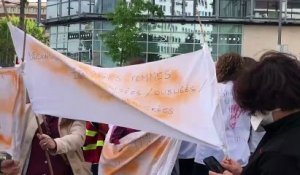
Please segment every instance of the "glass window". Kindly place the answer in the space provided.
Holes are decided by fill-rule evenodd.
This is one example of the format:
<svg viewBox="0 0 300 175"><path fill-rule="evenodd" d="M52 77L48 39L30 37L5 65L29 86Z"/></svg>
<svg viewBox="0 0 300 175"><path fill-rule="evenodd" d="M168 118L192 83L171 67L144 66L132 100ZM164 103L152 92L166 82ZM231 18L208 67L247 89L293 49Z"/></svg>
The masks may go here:
<svg viewBox="0 0 300 175"><path fill-rule="evenodd" d="M93 0L81 0L81 13L93 13L94 11L95 1Z"/></svg>
<svg viewBox="0 0 300 175"><path fill-rule="evenodd" d="M57 36L57 34L51 34L50 37L50 43L56 43L57 41L56 42Z"/></svg>
<svg viewBox="0 0 300 175"><path fill-rule="evenodd" d="M279 0L255 0L255 6L254 13L254 17L259 18L278 18L279 6Z"/></svg>
<svg viewBox="0 0 300 175"><path fill-rule="evenodd" d="M141 49L141 52L147 52L147 42L138 42L139 45Z"/></svg>
<svg viewBox="0 0 300 175"><path fill-rule="evenodd" d="M67 43L65 42L58 42L57 45L56 50L61 53L68 51L67 50Z"/></svg>
<svg viewBox="0 0 300 175"><path fill-rule="evenodd" d="M112 24L109 22L103 21L103 30L112 30L114 28Z"/></svg>
<svg viewBox="0 0 300 175"><path fill-rule="evenodd" d="M211 54L216 55L218 55L218 45L216 44L212 44L211 47Z"/></svg>
<svg viewBox="0 0 300 175"><path fill-rule="evenodd" d="M202 45L198 44L195 44L194 46L195 50L194 48L195 51L198 50L202 49Z"/></svg>
<svg viewBox="0 0 300 175"><path fill-rule="evenodd" d="M183 11L184 12L183 8L185 8L186 2L183 2L183 0L174 0L173 3L174 1L173 8L173 16L182 16L184 15Z"/></svg>
<svg viewBox="0 0 300 175"><path fill-rule="evenodd" d="M220 0L220 16L225 17L241 17L241 1L243 0Z"/></svg>
<svg viewBox="0 0 300 175"><path fill-rule="evenodd" d="M73 32L74 31L78 32L79 30L79 24L70 24L69 27L69 32Z"/></svg>
<svg viewBox="0 0 300 175"><path fill-rule="evenodd" d="M78 61L79 59L79 53L77 52L67 52L67 56L74 59Z"/></svg>
<svg viewBox="0 0 300 175"><path fill-rule="evenodd" d="M148 52L150 52L155 53L160 52L160 45L159 47L158 43L148 43Z"/></svg>
<svg viewBox="0 0 300 175"><path fill-rule="evenodd" d="M196 0L195 8L197 9L195 9L200 15L201 16L211 16L215 14L215 0ZM193 13L195 17L196 15L197 17L197 14Z"/></svg>
<svg viewBox="0 0 300 175"><path fill-rule="evenodd" d="M86 63L86 64L90 64L92 59L92 52L79 52L79 61Z"/></svg>
<svg viewBox="0 0 300 175"><path fill-rule="evenodd" d="M148 39L148 34L146 33L141 33L138 38L138 41L145 41L145 43Z"/></svg>
<svg viewBox="0 0 300 175"><path fill-rule="evenodd" d="M92 49L92 41L81 41L82 47L82 51L90 51L88 50Z"/></svg>
<svg viewBox="0 0 300 175"><path fill-rule="evenodd" d="M101 12L104 13L108 13L114 11L114 9L116 5L117 0L103 0L102 3L102 8Z"/></svg>
<svg viewBox="0 0 300 175"><path fill-rule="evenodd" d="M226 33L230 34L235 33L242 33L242 29L240 25L229 25L223 24L225 25L219 25L219 32L222 33Z"/></svg>
<svg viewBox="0 0 300 175"><path fill-rule="evenodd" d="M100 58L100 54L102 53L98 52L93 52L92 59L94 67L95 66L96 66L100 67L101 65Z"/></svg>
<svg viewBox="0 0 300 175"><path fill-rule="evenodd" d="M104 30L112 30L113 29L113 25L109 22L105 21L95 21L94 23L94 27L95 29Z"/></svg>
<svg viewBox="0 0 300 175"><path fill-rule="evenodd" d="M184 7L185 9L186 16L194 16L194 12L196 7L194 3L196 3L192 0L186 0L186 3Z"/></svg>
<svg viewBox="0 0 300 175"><path fill-rule="evenodd" d="M290 19L300 19L300 2L297 0L290 0L288 1L287 2L287 18Z"/></svg>
<svg viewBox="0 0 300 175"><path fill-rule="evenodd" d="M79 14L79 2L77 1L71 1L70 4L70 9L69 7L70 11L70 15L74 15Z"/></svg>
<svg viewBox="0 0 300 175"><path fill-rule="evenodd" d="M48 0L47 3L47 7L49 5L53 5L59 3L59 1L57 0Z"/></svg>
<svg viewBox="0 0 300 175"><path fill-rule="evenodd" d="M193 52L194 50L193 44L179 44L179 45L176 49L176 53L184 53Z"/></svg>
<svg viewBox="0 0 300 175"><path fill-rule="evenodd" d="M101 66L106 67L115 67L116 66L116 62L115 64L110 56L109 57L107 53L103 52L101 54L100 60L101 58Z"/></svg>
<svg viewBox="0 0 300 175"><path fill-rule="evenodd" d="M79 45L79 40L75 41L68 41L68 52L73 53L78 52L80 50Z"/></svg>
<svg viewBox="0 0 300 175"><path fill-rule="evenodd" d="M100 51L100 48L102 44L102 41L100 40L94 40L93 45L93 50L96 51Z"/></svg>
<svg viewBox="0 0 300 175"><path fill-rule="evenodd" d="M93 28L93 22L89 22L85 23L81 23L80 28L81 31L90 30L94 29Z"/></svg>
<svg viewBox="0 0 300 175"><path fill-rule="evenodd" d="M154 1L155 5L160 6L163 11L165 16L170 16L172 15L174 10L174 6L172 4L172 0L160 1L162 0L156 0Z"/></svg>
<svg viewBox="0 0 300 175"><path fill-rule="evenodd" d="M58 5L50 5L52 6L47 6L47 14L46 15L47 19L56 18L58 17Z"/></svg>
<svg viewBox="0 0 300 175"><path fill-rule="evenodd" d="M157 61L157 60L161 60L162 58L160 54L156 53L150 53L152 54L148 54L148 60L146 61L150 62Z"/></svg>
<svg viewBox="0 0 300 175"><path fill-rule="evenodd" d="M171 41L171 35L170 37L171 33L170 32L166 33L168 32L162 33L158 33L158 32L156 33L149 33L148 40L152 42L156 42L167 43Z"/></svg>
<svg viewBox="0 0 300 175"><path fill-rule="evenodd" d="M51 26L50 29L50 34L56 34L57 32L57 26Z"/></svg>
<svg viewBox="0 0 300 175"><path fill-rule="evenodd" d="M67 34L57 34L57 43L67 42Z"/></svg>
<svg viewBox="0 0 300 175"><path fill-rule="evenodd" d="M241 52L241 45L219 45L218 48L218 55L220 55L230 52L234 52L240 54Z"/></svg>
<svg viewBox="0 0 300 175"><path fill-rule="evenodd" d="M62 16L69 16L70 14L69 3L67 2L65 2L61 4L62 10Z"/></svg>
<svg viewBox="0 0 300 175"><path fill-rule="evenodd" d="M153 23L155 24L150 23L149 22L148 27L149 32L158 32L162 31L162 25L164 24L160 23Z"/></svg>
<svg viewBox="0 0 300 175"><path fill-rule="evenodd" d="M100 40L101 38L101 34L103 33L99 30L94 30L93 35L93 39L96 40Z"/></svg>
<svg viewBox="0 0 300 175"><path fill-rule="evenodd" d="M50 47L56 50L56 43L52 42L54 43L50 42Z"/></svg>

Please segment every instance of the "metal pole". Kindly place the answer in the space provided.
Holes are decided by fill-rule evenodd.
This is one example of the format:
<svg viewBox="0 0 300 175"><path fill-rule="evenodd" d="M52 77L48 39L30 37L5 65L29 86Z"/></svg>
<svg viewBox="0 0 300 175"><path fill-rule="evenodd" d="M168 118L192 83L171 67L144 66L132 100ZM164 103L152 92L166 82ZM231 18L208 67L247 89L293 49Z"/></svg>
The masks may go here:
<svg viewBox="0 0 300 175"><path fill-rule="evenodd" d="M288 4L288 0L286 0L284 1L285 5L284 11L285 15L284 21L286 22L287 20L287 12Z"/></svg>
<svg viewBox="0 0 300 175"><path fill-rule="evenodd" d="M53 167L52 164L49 153L48 151L44 151L46 156L47 161L50 174L50 175L54 175ZM41 127L40 122L37 116L35 116L38 127L39 133L40 134L42 135L43 133L43 131Z"/></svg>
<svg viewBox="0 0 300 175"><path fill-rule="evenodd" d="M282 29L282 1L284 0L280 0L279 3L280 3L279 6L280 11L279 9L279 14L278 29L278 43L279 51L282 51L282 46L281 48L282 41L281 43Z"/></svg>
<svg viewBox="0 0 300 175"><path fill-rule="evenodd" d="M250 20L253 20L254 8L254 0L251 0L250 3Z"/></svg>
<svg viewBox="0 0 300 175"><path fill-rule="evenodd" d="M24 30L25 26L24 28L25 24L25 12L26 4L26 0L20 0L20 15L19 20L20 18L19 23L19 28L22 30Z"/></svg>
<svg viewBox="0 0 300 175"><path fill-rule="evenodd" d="M36 3L38 3L37 16L37 21L38 25L40 25L41 19L41 0L37 0L39 1Z"/></svg>
<svg viewBox="0 0 300 175"><path fill-rule="evenodd" d="M216 19L219 19L220 13L220 0L216 0L215 3L215 7L212 8L215 8L215 13ZM199 3L200 3L200 2L199 1Z"/></svg>

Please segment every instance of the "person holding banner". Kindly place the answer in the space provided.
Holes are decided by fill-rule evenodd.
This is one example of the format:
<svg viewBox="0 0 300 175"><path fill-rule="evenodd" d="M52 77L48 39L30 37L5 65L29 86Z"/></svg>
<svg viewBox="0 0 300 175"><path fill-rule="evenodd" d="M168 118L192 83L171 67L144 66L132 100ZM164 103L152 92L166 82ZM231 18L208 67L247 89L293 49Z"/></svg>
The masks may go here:
<svg viewBox="0 0 300 175"><path fill-rule="evenodd" d="M20 171L20 165L19 161L13 160L4 160L0 159L0 174L9 175L17 175Z"/></svg>
<svg viewBox="0 0 300 175"><path fill-rule="evenodd" d="M36 116L31 109L29 103L26 107L26 114L28 118L27 128L25 132L24 141L22 145L20 162L22 167L22 174L35 175L46 174L50 174L49 162L45 155L45 151L49 152L50 156L50 160L53 168L54 175L91 175L90 168L90 163L85 162L81 148L83 146L85 139L85 122L44 115L37 115L39 122L44 134L39 133Z"/></svg>
<svg viewBox="0 0 300 175"><path fill-rule="evenodd" d="M251 64L248 59L245 59L239 55L234 53L228 53L219 57L216 66L216 71L219 89L220 101L220 105L223 116L220 118L224 120L225 130L225 142L228 154L232 158L238 161L242 166L247 164L250 153L248 142L249 137L250 133L250 115L242 111L238 104L234 101L232 91L233 87L233 83L237 78L244 70L246 66L250 66L255 63L254 59ZM224 154L223 150L217 150L198 143L196 152L194 170L193 175L208 175L208 168L203 164L203 159L210 156L214 156L219 161L223 160L226 155Z"/></svg>
<svg viewBox="0 0 300 175"><path fill-rule="evenodd" d="M226 170L222 175L300 175L300 141L299 143L300 134L300 63L295 56L289 54L271 51L264 54L261 58L261 62L237 79L234 85L234 91L236 102L240 105L243 110L253 114L256 119L260 121L266 132L252 156L250 157L248 165L243 169L240 164L234 160L225 160L221 163ZM218 174L210 171L210 175L218 175Z"/></svg>

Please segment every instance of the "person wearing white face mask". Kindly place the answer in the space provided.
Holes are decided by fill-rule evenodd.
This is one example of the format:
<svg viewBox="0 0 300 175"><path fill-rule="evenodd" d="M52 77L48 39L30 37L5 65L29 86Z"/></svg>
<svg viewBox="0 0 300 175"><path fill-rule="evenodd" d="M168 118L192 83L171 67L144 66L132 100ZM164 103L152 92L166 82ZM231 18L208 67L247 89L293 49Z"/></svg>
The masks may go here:
<svg viewBox="0 0 300 175"><path fill-rule="evenodd" d="M252 124L255 123L257 128L261 126L265 129L266 133L260 142L254 153L250 158L247 166L243 169L235 160L225 160L221 163L226 170L222 175L300 175L300 169L300 117L300 63L293 55L271 51L264 54L261 59L261 62L245 73L238 78L234 85L234 91L235 99L242 109L254 115ZM210 172L209 175L221 175L214 172ZM260 113L263 115L256 115Z"/></svg>

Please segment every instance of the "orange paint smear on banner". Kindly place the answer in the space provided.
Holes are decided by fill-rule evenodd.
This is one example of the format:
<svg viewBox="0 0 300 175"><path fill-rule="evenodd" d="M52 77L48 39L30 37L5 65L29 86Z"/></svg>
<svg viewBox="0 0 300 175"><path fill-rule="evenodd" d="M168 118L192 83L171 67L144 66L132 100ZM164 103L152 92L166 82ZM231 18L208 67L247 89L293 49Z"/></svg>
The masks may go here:
<svg viewBox="0 0 300 175"><path fill-rule="evenodd" d="M13 91L12 89L17 89L17 77L18 79L17 72L14 70L1 70L0 75L0 76L7 77L7 80L11 80L9 82L11 85L8 87L6 88L9 88L7 92L0 92L5 94L1 95L0 96L0 113L12 114L9 116L12 116L14 106L17 94L17 91ZM6 94L10 92L13 92L13 94Z"/></svg>
<svg viewBox="0 0 300 175"><path fill-rule="evenodd" d="M120 172L122 172L122 174L126 175L126 174L130 175L137 174L139 169L139 162L137 161L133 161L131 162L125 166L120 169Z"/></svg>
<svg viewBox="0 0 300 175"><path fill-rule="evenodd" d="M20 103L17 105L19 105L17 110L16 112L16 116L20 118L26 117L25 116L26 100L26 91L23 78L21 77L19 77L19 83L18 98L17 102Z"/></svg>
<svg viewBox="0 0 300 175"><path fill-rule="evenodd" d="M140 165L143 166L145 165L139 164L139 161L143 162L143 157L148 157L152 153L154 148L155 149L157 148L157 144L159 144L159 140L160 136L153 134L146 134L140 138L125 145L119 150L114 148L118 146L111 144L109 144L103 147L102 154L103 161L101 165L103 170L104 175L118 174L123 175L123 173L128 175L133 174L137 174L138 170L139 172ZM115 165L116 162L119 162L119 164Z"/></svg>
<svg viewBox="0 0 300 175"><path fill-rule="evenodd" d="M104 158L101 164L102 169L104 175L110 175L114 174L123 175L138 174L136 173L144 172L148 169L156 164L164 153L166 150L167 152L171 145L171 139L167 137L161 136L154 134L147 133L147 134L136 140L128 143L120 148L114 149L118 146L111 144L107 145L103 147L102 154L102 158ZM145 160L147 163L147 167L145 167ZM117 165L113 163L118 162Z"/></svg>
<svg viewBox="0 0 300 175"><path fill-rule="evenodd" d="M167 138L167 140L163 139L160 139L159 142L158 140L154 146L153 144L154 148L151 152L152 155L155 160L158 160L163 153L166 149L169 143Z"/></svg>
<svg viewBox="0 0 300 175"><path fill-rule="evenodd" d="M6 137L1 134L0 135L0 144L3 144L9 146L12 144L12 137Z"/></svg>
<svg viewBox="0 0 300 175"><path fill-rule="evenodd" d="M9 99L1 99L0 97L0 113L10 114L14 113L13 112L13 109L15 101L14 102L15 96L11 96L11 98ZM13 115L9 115L11 116Z"/></svg>
<svg viewBox="0 0 300 175"><path fill-rule="evenodd" d="M44 60L46 61L36 61L36 63L55 74L66 77L70 77L77 85L83 89L87 89L86 93L87 92L96 97L101 101L106 100L104 101L109 101L113 99L113 96L101 88L97 87L94 83L82 76L79 72L74 72L79 76L75 78L72 77L72 72L73 70L64 63L53 54L46 48L44 48L37 44L33 43L31 43L30 48L35 51L35 54L41 53L40 54L47 52L50 55L54 57L55 58ZM85 71L87 70L86 68Z"/></svg>
<svg viewBox="0 0 300 175"><path fill-rule="evenodd" d="M80 62L77 62L76 65L81 69L82 69L87 76L94 81L97 82L101 81L101 78L98 73L97 75L96 72L92 70L89 66L84 64Z"/></svg>

